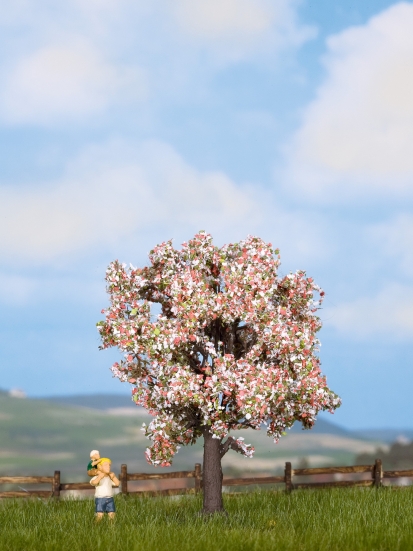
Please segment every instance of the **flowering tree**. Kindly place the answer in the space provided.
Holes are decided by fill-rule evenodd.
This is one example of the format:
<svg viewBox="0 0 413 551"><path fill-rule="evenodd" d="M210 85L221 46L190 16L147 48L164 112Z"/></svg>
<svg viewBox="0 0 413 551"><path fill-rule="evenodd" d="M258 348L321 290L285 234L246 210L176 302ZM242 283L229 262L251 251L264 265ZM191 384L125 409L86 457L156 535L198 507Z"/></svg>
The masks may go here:
<svg viewBox="0 0 413 551"><path fill-rule="evenodd" d="M192 444L202 435L204 439L203 480L204 484L204 512L209 513L223 510L221 458L231 449L251 458L255 450L241 438L232 437L228 433L247 427L259 430L264 424L268 435L277 442L285 429L300 421L305 428L312 428L319 410L333 410L340 405L340 398L328 388L317 355L319 340L315 337L322 324L315 314L324 293L301 271L282 277L278 277L279 252L255 236L220 248L213 246L211 235L201 232L179 250L174 249L171 241L163 243L150 252L150 266L140 269L113 262L108 267L106 277L111 306L103 311L107 319L97 324L105 348L116 346L124 353L124 360L113 365L112 373L121 380L135 385L132 394L136 403L146 408L155 419L144 429L152 444L146 451L147 460L154 465L169 466L180 445ZM161 305L157 317L150 313L153 303ZM315 302L315 292L320 300Z"/></svg>

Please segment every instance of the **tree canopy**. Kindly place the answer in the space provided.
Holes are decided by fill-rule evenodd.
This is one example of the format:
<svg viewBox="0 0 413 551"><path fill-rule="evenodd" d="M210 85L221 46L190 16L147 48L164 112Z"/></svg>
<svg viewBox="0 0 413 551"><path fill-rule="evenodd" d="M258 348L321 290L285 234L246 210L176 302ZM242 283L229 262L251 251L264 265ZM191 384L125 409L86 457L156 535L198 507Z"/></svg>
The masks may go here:
<svg viewBox="0 0 413 551"><path fill-rule="evenodd" d="M324 293L304 271L298 271L280 278L278 271L280 260L279 252L259 238L250 236L242 242L218 247L213 244L211 235L201 231L177 251L170 241L160 244L149 253L150 265L142 268L129 267L117 261L110 263L106 273L107 289L111 305L103 311L107 319L98 323L103 348L118 346L125 358L112 366L113 375L134 385L133 399L155 417L145 431L152 444L146 451L147 460L154 465L169 466L180 446L192 443L207 430L220 444L221 457L231 448L251 458L254 450L240 438L228 437L229 433L245 427L259 429L265 425L268 436L277 441L285 430L298 420L306 428L312 428L319 410L333 410L340 405L340 398L329 389L320 369L318 332L322 323L317 315ZM153 307L157 302L160 313L154 314Z"/></svg>

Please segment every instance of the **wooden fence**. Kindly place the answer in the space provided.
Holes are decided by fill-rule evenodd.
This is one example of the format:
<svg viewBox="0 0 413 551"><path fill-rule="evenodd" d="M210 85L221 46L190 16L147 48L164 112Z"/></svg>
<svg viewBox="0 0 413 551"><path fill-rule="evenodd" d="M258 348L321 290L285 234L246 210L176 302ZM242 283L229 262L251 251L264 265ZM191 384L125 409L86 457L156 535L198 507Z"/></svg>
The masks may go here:
<svg viewBox="0 0 413 551"><path fill-rule="evenodd" d="M236 486L278 484L284 484L287 492L297 489L324 488L333 487L382 487L384 479L413 478L413 470L383 471L381 459L377 459L374 465L363 465L349 466L293 469L291 463L287 461L283 476L238 478L224 478L223 487ZM123 495L168 496L202 492L202 476L201 465L197 463L193 471L182 471L158 473L129 473L125 464L121 465L120 482L120 490ZM0 498L35 497L52 497L59 498L61 491L76 490L94 490L89 482L71 483L61 483L60 471L55 471L53 476L32 476L14 477L4 476L0 477L0 485L10 484L19 486L20 491L10 491L0 492ZM153 491L141 490L132 490L127 483L134 481L165 480L167 479L194 479L194 486L190 488L173 488ZM332 476L338 475L350 475L371 474L368 479L333 480L309 482L301 482L296 478L309 477ZM22 485L29 485L50 484L50 490L26 490Z"/></svg>
<svg viewBox="0 0 413 551"><path fill-rule="evenodd" d="M201 465L196 463L193 471L182 471L158 473L127 473L127 465L123 464L121 467L121 472L119 476L121 493L124 494L130 494L152 496L159 496L164 495L168 496L189 493L197 493L201 491L202 483L202 478ZM60 471L55 471L53 476L49 477L45 476L27 476L21 477L17 476L13 477L5 476L0 477L0 485L9 484L20 486L20 491L10 491L0 492L0 498L35 497L54 497L59 498L61 491L86 490L94 490L93 486L88 482L81 482L61 483ZM131 491L128 487L128 481L166 480L166 479L194 479L195 484L193 488L173 488L164 490L150 491L141 490ZM28 485L51 484L51 490L28 490L22 487L21 485Z"/></svg>
<svg viewBox="0 0 413 551"><path fill-rule="evenodd" d="M202 486L202 477L201 464L197 463L193 471L182 471L159 473L128 473L126 464L121 464L121 472L119 476L121 493L125 495L130 494L138 495L155 496L168 495L166 496L179 495L190 493L200 493ZM162 490L152 491L139 490L131 491L128 486L128 481L166 480L164 479L193 479L195 480L194 488L174 488Z"/></svg>

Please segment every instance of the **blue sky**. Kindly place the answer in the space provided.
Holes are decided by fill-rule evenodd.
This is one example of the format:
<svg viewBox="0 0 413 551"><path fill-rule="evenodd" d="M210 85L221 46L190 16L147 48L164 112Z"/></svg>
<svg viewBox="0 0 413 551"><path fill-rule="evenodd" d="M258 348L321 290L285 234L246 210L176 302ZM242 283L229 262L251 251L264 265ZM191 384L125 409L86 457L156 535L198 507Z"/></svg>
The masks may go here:
<svg viewBox="0 0 413 551"><path fill-rule="evenodd" d="M95 324L105 303L104 274L107 264L115 258L138 265L146 263L147 252L157 243L173 237L177 246L201 228L211 232L219 245L255 233L281 248L282 272L304 268L325 289L321 358L331 386L344 400L333 420L348 427L412 426L413 246L413 3L388 1L204 0L70 0L58 4L49 0L5 0L0 19L0 388L22 388L30 396L100 392L130 393L128 387L111 378L109 368L117 353L100 351Z"/></svg>

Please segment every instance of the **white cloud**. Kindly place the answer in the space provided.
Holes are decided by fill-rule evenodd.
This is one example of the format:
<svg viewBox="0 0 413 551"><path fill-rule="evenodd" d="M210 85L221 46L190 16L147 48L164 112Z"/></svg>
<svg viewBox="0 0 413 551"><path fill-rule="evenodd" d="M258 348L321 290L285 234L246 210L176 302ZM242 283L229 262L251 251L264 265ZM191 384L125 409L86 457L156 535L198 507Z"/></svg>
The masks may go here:
<svg viewBox="0 0 413 551"><path fill-rule="evenodd" d="M288 177L292 186L317 199L338 200L356 195L373 194L412 196L413 189L413 4L403 2L394 5L368 21L365 25L348 29L327 39L327 53L324 59L327 74L325 80L318 90L315 99L305 110L301 127L296 134L288 152L289 164Z"/></svg>
<svg viewBox="0 0 413 551"><path fill-rule="evenodd" d="M144 247L145 253L152 244L152 240L173 237L182 240L200 229L210 231L219 242L243 238L249 233L257 234L281 247L284 260L294 260L293 270L303 266L296 263L320 258L329 249L323 243L321 222L315 224L312 215L296 212L287 212L280 209L273 197L255 185L237 184L219 170L202 172L190 166L168 145L158 142L149 142L133 145L121 141L102 146L90 147L68 165L64 175L57 181L31 186L0 186L0 253L4 261L30 262L36 264L48 263L75 254L115 250L119 255L126 249Z"/></svg>
<svg viewBox="0 0 413 551"><path fill-rule="evenodd" d="M69 46L53 46L42 48L19 60L3 81L3 90L0 94L0 115L7 123L39 123L54 124L62 121L67 122L76 119L81 119L85 116L102 112L111 104L121 101L133 91L134 99L142 99L145 95L145 78L142 71L108 64L92 47L82 41L75 41Z"/></svg>
<svg viewBox="0 0 413 551"><path fill-rule="evenodd" d="M0 26L8 30L0 35L0 51L4 52L0 80L0 116L10 123L58 124L63 120L79 121L87 116L102 112L128 99L136 102L146 98L152 101L191 98L205 86L215 73L232 63L247 60L262 63L264 58L273 66L275 57L283 48L296 47L313 35L315 31L297 21L296 8L299 0L199 0L160 0L156 2L124 0L73 0L57 3L50 0L9 0L0 12Z"/></svg>
<svg viewBox="0 0 413 551"><path fill-rule="evenodd" d="M101 147L92 147L70 165L65 175L61 180L37 187L16 188L3 186L0 190L0 249L3 255L29 258L33 260L42 261L81 250L86 250L95 245L108 246L136 231L145 231L155 225L159 227L187 225L220 225L223 220L229 225L237 220L257 216L257 207L251 192L238 187L222 173L201 173L191 168L169 147L160 143L151 143L132 148L122 143Z"/></svg>
<svg viewBox="0 0 413 551"><path fill-rule="evenodd" d="M402 274L413 277L413 216L410 214L401 214L389 221L374 225L367 228L367 233L373 245L380 254L393 264L395 259Z"/></svg>
<svg viewBox="0 0 413 551"><path fill-rule="evenodd" d="M195 2L191 0L169 0L173 16L177 24L174 34L183 33L193 44L212 54L217 59L225 62L248 58L253 54L274 52L287 45L297 46L314 35L314 29L297 23L296 10L298 2L294 0L281 0L276 3L270 0L199 0Z"/></svg>
<svg viewBox="0 0 413 551"><path fill-rule="evenodd" d="M394 284L390 284L384 287L375 297L363 297L325 309L323 317L325 325L335 328L340 333L355 340L362 340L369 337L376 337L380 336L390 340L411 340L413 336L413 287Z"/></svg>
<svg viewBox="0 0 413 551"><path fill-rule="evenodd" d="M199 0L195 2L188 0L178 0L173 3L173 8L179 21L184 29L195 36L200 35L209 39L216 39L229 34L238 34L245 35L261 33L267 31L271 26L271 4L258 0Z"/></svg>

